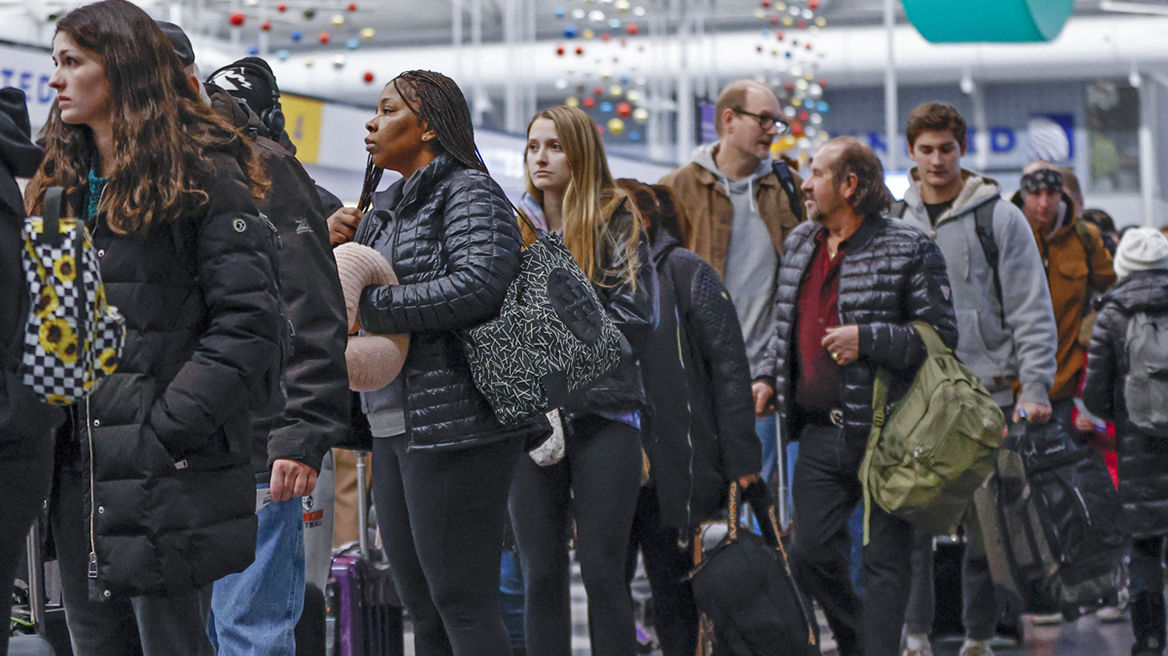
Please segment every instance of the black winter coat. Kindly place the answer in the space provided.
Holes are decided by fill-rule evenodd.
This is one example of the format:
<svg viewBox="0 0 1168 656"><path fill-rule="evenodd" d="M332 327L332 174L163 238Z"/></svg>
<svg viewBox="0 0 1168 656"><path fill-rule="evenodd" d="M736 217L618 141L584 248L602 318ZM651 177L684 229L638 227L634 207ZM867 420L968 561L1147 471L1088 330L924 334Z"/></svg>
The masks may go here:
<svg viewBox="0 0 1168 656"><path fill-rule="evenodd" d="M735 308L716 271L697 255L680 247L676 239L659 229L653 247L653 263L657 271L660 318L642 362L649 399L655 411L643 434L643 443L651 463L650 474L656 490L663 525L685 530L713 517L725 504L729 481L761 470L761 446L754 429L754 410L748 358Z"/></svg>
<svg viewBox="0 0 1168 656"><path fill-rule="evenodd" d="M372 334L411 334L410 347L401 375L405 396L405 413L409 449L457 449L546 432L547 421L506 429L497 421L487 399L476 389L462 346L461 331L496 316L511 282L517 277L520 265L520 238L511 207L500 187L488 174L467 168L445 153L406 182L402 197L394 209L393 266L400 285L368 286L360 295L359 318L362 328Z"/></svg>
<svg viewBox="0 0 1168 656"><path fill-rule="evenodd" d="M1124 395L1124 383L1130 368L1125 345L1129 319L1137 313L1168 314L1168 270L1152 270L1132 273L1119 281L1098 303L1099 310L1088 351L1088 361L1082 399L1088 410L1100 418L1115 422L1119 488L1125 523L1135 539L1168 533L1168 440L1143 434L1129 421Z"/></svg>
<svg viewBox="0 0 1168 656"><path fill-rule="evenodd" d="M282 414L257 434L251 455L258 483L268 483L271 465L278 458L304 463L319 472L324 454L348 433L351 402L346 366L347 323L344 301L328 236L324 211L316 186L293 154L267 136L259 118L239 105L231 95L209 83L205 86L215 109L252 139L272 186L258 209L273 223L279 235L280 254L279 259L280 290L292 328L292 353L284 376L288 401Z"/></svg>
<svg viewBox="0 0 1168 656"><path fill-rule="evenodd" d="M16 374L20 355L20 346L29 309L29 297L22 264L22 232L25 216L24 205L14 176L27 177L34 175L43 157L43 152L30 142L30 127L23 91L11 88L0 90L0 309L0 401L0 442L24 442L34 448L29 440L43 440L39 448L48 448L52 438L52 431L64 418L63 411L46 403L21 382Z"/></svg>
<svg viewBox="0 0 1168 656"><path fill-rule="evenodd" d="M596 257L600 270L606 271L621 268L613 264L614 249L602 243L623 244L631 232L638 231L638 268L635 287L616 275L607 275L601 284L593 285L602 305L631 347L633 358L624 360L614 372L596 381L564 407L565 419L573 421L598 411L640 410L646 405L646 396L642 379L641 362L656 322L657 278L647 237L623 202L612 215L606 225L607 238L597 245Z"/></svg>
<svg viewBox="0 0 1168 656"><path fill-rule="evenodd" d="M77 410L75 440L58 448L58 466L92 479L85 505L94 540L97 574L90 581L90 597L176 594L200 588L228 574L243 570L253 561L256 536L255 483L250 460L253 443L252 412L271 403L270 370L278 361L283 320L279 313L274 266L277 260L276 239L270 225L259 217L246 181L233 156L223 151L204 152L204 175L197 181L210 200L199 212L180 217L174 224L156 224L143 236L113 234L101 214L95 219L94 237L108 299L126 317L127 337L120 365Z"/></svg>
<svg viewBox="0 0 1168 656"><path fill-rule="evenodd" d="M859 324L859 359L844 367L842 400L846 439L862 448L866 444L872 421L873 382L877 369L883 367L893 375L888 400L890 406L902 397L927 355L926 347L911 323L920 320L933 326L947 347L956 347L957 330L945 260L935 242L921 231L900 220L869 215L851 237L840 272L838 306L841 325ZM798 439L798 420L794 421L792 364L799 356L793 351L797 301L816 248L815 235L824 228L818 222L806 222L796 227L785 242L776 295L778 332L772 340L766 371L772 372L781 429L790 439Z"/></svg>

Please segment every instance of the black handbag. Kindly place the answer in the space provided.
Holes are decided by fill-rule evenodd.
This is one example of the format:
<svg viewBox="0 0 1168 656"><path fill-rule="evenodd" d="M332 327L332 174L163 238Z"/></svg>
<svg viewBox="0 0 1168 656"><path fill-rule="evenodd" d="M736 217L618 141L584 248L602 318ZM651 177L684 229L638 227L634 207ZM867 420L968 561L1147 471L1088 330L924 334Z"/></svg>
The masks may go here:
<svg viewBox="0 0 1168 656"><path fill-rule="evenodd" d="M463 347L476 386L489 402L499 422L511 426L563 406L577 392L616 369L629 349L627 342L603 307L591 284L559 237L553 233L541 234L520 214L539 238L521 254L521 271L509 287L498 316L463 332Z"/></svg>
<svg viewBox="0 0 1168 656"><path fill-rule="evenodd" d="M816 623L794 581L786 553L781 543L777 516L764 484L756 483L743 491L740 499L737 481L730 483L727 535L703 557L700 535L695 539L695 566L689 575L696 604L702 615L702 642L705 654L711 651L719 656L818 656L820 652ZM749 502L764 535L760 536L739 526L739 511L741 499ZM760 511L766 508L766 517L760 516Z"/></svg>

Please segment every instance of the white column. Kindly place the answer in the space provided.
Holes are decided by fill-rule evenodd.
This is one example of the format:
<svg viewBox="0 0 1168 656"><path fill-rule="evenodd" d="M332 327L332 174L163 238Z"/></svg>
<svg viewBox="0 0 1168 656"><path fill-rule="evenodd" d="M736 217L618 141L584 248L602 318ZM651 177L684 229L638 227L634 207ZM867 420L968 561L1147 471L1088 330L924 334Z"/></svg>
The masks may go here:
<svg viewBox="0 0 1168 656"><path fill-rule="evenodd" d="M885 170L890 171L899 170L898 133L898 111L897 80L895 64L894 38L895 32L895 0L884 0L884 24L886 32L887 48L887 57L885 69L885 129L888 151L885 163Z"/></svg>
<svg viewBox="0 0 1168 656"><path fill-rule="evenodd" d="M1159 196L1155 140L1155 131L1157 123L1156 89L1157 81L1153 79L1140 79L1138 72L1132 74L1133 82L1139 81L1140 121L1140 125L1138 134L1140 189L1143 220L1144 225L1155 227L1156 220L1155 213Z"/></svg>

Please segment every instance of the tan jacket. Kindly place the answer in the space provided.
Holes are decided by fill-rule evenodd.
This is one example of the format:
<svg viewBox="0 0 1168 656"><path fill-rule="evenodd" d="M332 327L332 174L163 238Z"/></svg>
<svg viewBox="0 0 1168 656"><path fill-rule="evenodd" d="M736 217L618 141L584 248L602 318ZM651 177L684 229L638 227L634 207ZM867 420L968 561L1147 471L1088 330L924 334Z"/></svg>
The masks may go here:
<svg viewBox="0 0 1168 656"><path fill-rule="evenodd" d="M1073 206L1068 199L1063 199L1068 209L1061 227L1048 239L1038 231L1034 232L1046 269L1058 334L1057 371L1049 396L1052 402L1070 398L1077 393L1086 350L1078 339L1083 320L1091 311L1090 303L1091 291L1103 293L1117 281L1111 254L1104 245L1098 228L1071 216ZM1093 246L1089 265L1087 249L1083 246L1086 238ZM1079 237L1084 226L1087 230Z"/></svg>
<svg viewBox="0 0 1168 656"><path fill-rule="evenodd" d="M733 219L733 205L718 177L701 165L692 162L662 177L661 183L673 188L683 209L683 233L689 234L689 242L686 247L697 254L714 268L724 278L730 242ZM757 181L755 197L762 218L770 234L776 252L782 253L784 239L799 222L791 211L787 196L775 174L771 172ZM792 171L796 189L802 185L802 179ZM803 193L799 191L799 203L803 202Z"/></svg>

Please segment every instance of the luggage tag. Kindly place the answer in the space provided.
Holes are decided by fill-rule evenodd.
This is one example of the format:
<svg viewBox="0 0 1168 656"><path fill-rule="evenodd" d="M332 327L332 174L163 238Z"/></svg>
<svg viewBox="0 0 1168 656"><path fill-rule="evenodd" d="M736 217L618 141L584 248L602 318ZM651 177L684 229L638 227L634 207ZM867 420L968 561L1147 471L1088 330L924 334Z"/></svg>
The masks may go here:
<svg viewBox="0 0 1168 656"><path fill-rule="evenodd" d="M564 426L560 410L556 408L545 414L553 430L552 435L537 447L529 451L529 455L536 464L542 467L555 464L564 458L566 448Z"/></svg>
<svg viewBox="0 0 1168 656"><path fill-rule="evenodd" d="M270 485L266 484L261 485L257 485L256 492L256 512L258 512L271 503L272 499Z"/></svg>

